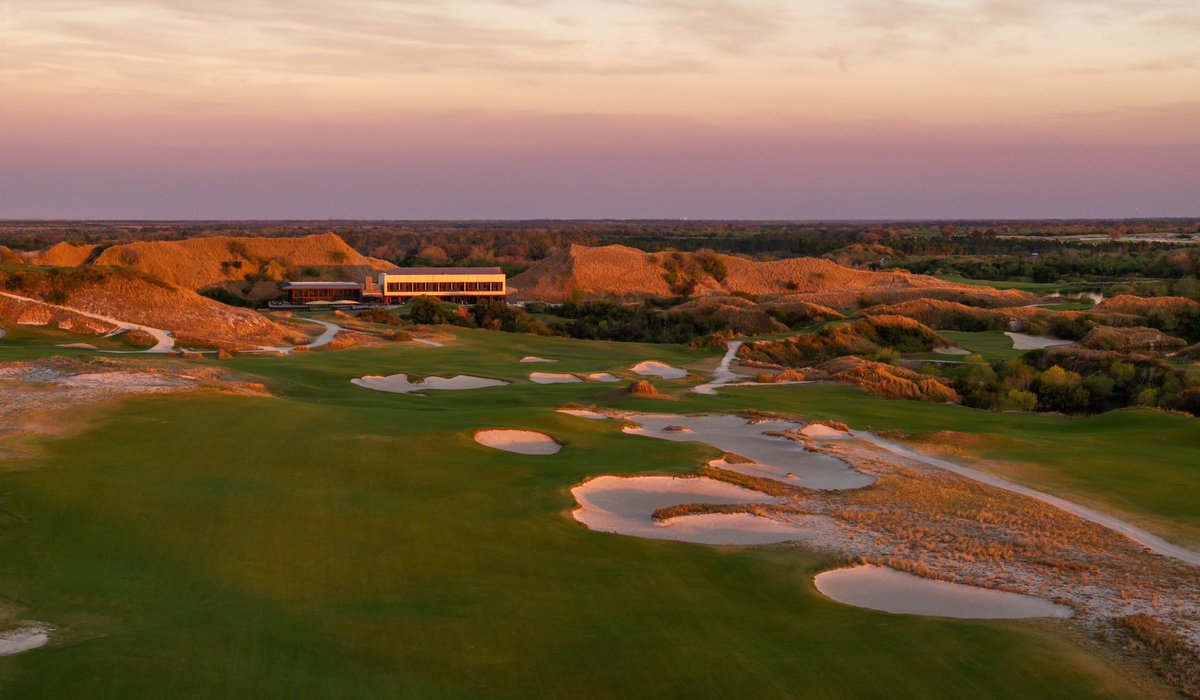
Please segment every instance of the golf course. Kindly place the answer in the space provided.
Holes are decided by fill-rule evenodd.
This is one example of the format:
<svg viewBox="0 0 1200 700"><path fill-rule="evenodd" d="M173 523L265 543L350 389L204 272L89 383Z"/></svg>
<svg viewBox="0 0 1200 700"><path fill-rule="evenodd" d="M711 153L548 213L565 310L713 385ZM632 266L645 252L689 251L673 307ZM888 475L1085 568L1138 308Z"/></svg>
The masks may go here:
<svg viewBox="0 0 1200 700"><path fill-rule="evenodd" d="M132 398L91 409L78 430L39 441L36 455L2 462L0 483L0 604L51 627L51 642L41 649L0 659L0 695L7 697L684 697L1133 697L1160 691L1146 673L1089 644L1070 622L953 620L872 612L835 603L815 591L813 575L844 561L794 546L726 547L646 540L591 531L570 518L572 486L599 474L689 474L720 453L698 444L651 440L623 434L617 421L589 421L554 411L567 404L677 413L755 409L845 421L855 428L978 432L1003 435L984 457L1012 461L1012 477L1061 495L1086 497L1161 534L1195 542L1200 525L1193 508L1200 485L1186 467L1197 460L1196 421L1155 414L1152 426L1137 410L1085 419L998 415L954 407L874 399L855 389L831 385L730 388L710 397L685 392L717 364L720 350L574 340L457 329L443 347L404 343L334 352L175 361L184 367L218 365L266 385L270 397L205 392ZM650 359L693 371L689 380L653 380L661 395L647 399L626 394L623 383L530 383L526 355L554 359L557 373L609 372L632 380L631 366ZM481 389L395 394L353 385L355 377L399 373L418 377L476 375L510 382ZM530 456L490 448L474 441L476 431L492 428L538 431L564 446L557 454ZM28 342L0 346L2 361L89 353ZM1172 438L1153 463L1136 464L1140 443L1155 435ZM1054 448L1067 435L1072 449Z"/></svg>

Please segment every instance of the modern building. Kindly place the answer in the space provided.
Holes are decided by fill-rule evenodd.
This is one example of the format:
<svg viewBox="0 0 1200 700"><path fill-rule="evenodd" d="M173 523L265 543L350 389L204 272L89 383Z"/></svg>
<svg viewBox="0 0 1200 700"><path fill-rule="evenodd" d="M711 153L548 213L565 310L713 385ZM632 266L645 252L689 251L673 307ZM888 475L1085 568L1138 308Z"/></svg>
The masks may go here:
<svg viewBox="0 0 1200 700"><path fill-rule="evenodd" d="M281 289L287 294L289 303L297 305L302 305L320 302L361 301L363 297L364 284L349 282L288 282L280 285Z"/></svg>
<svg viewBox="0 0 1200 700"><path fill-rule="evenodd" d="M458 268L454 267L412 267L408 268L395 268L380 273L378 282L386 304L401 304L419 296L432 296L448 302L468 304L484 300L504 300L508 291L506 276L499 267Z"/></svg>
<svg viewBox="0 0 1200 700"><path fill-rule="evenodd" d="M510 291L504 272L498 267L459 268L453 267L413 267L409 268L395 268L379 273L377 280L367 276L362 283L340 281L328 282L287 282L280 285L287 295L287 304L300 306L314 304L356 303L401 304L419 296L431 296L451 303L470 304L483 300L504 300Z"/></svg>

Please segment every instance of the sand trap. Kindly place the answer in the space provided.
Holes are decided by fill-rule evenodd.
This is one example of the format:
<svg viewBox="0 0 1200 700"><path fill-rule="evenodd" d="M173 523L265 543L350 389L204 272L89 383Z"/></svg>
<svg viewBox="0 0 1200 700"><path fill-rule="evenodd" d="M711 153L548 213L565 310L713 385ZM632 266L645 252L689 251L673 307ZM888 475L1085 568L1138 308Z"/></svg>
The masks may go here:
<svg viewBox="0 0 1200 700"><path fill-rule="evenodd" d="M849 605L894 613L956 618L983 619L1055 617L1066 618L1072 615L1071 608L1036 597L923 578L881 566L858 566L823 572L815 577L814 582L819 591L833 600Z"/></svg>
<svg viewBox="0 0 1200 700"><path fill-rule="evenodd" d="M0 632L0 656L11 656L43 646L49 641L49 628L40 623L27 622L15 629Z"/></svg>
<svg viewBox="0 0 1200 700"><path fill-rule="evenodd" d="M724 451L750 458L753 463L721 464L721 468L752 476L763 477L816 489L830 490L859 488L873 483L873 478L851 468L846 462L833 456L810 451L798 442L781 437L766 435L767 432L779 432L802 429L802 424L777 420L754 423L737 416L717 414L695 416L667 414L627 414L623 416L638 423L641 427L624 429L627 433L668 440L705 443ZM689 431L666 430L676 426L686 427Z"/></svg>
<svg viewBox="0 0 1200 700"><path fill-rule="evenodd" d="M521 363L554 363L558 361L553 359L548 359L535 356L527 356L518 361Z"/></svg>
<svg viewBox="0 0 1200 700"><path fill-rule="evenodd" d="M605 420L609 418L609 416L598 412L585 409L557 409L557 412L567 415L593 420Z"/></svg>
<svg viewBox="0 0 1200 700"><path fill-rule="evenodd" d="M821 424L814 423L805 426L799 433L810 438L831 440L844 439L851 437L848 432L840 430Z"/></svg>
<svg viewBox="0 0 1200 700"><path fill-rule="evenodd" d="M659 361L644 361L633 366L631 370L637 374L644 376L656 376L665 379L678 379L688 376L688 371L660 362Z"/></svg>
<svg viewBox="0 0 1200 700"><path fill-rule="evenodd" d="M509 384L501 380L464 375L458 375L448 378L431 376L417 382L410 382L406 373L387 376L369 375L351 380L352 384L375 390L394 393L409 393L426 390L466 390L502 386Z"/></svg>
<svg viewBox="0 0 1200 700"><path fill-rule="evenodd" d="M444 343L432 340L425 338L412 338L412 342L424 345L431 347L444 347Z"/></svg>
<svg viewBox="0 0 1200 700"><path fill-rule="evenodd" d="M647 538L711 544L764 544L812 538L814 534L803 528L747 513L690 515L673 518L665 522L655 522L651 516L659 508L692 503L716 504L769 503L776 500L765 494L711 479L658 476L631 477L601 476L573 488L572 492L580 507L573 512L574 518L591 529Z"/></svg>
<svg viewBox="0 0 1200 700"><path fill-rule="evenodd" d="M544 455L557 454L563 447L549 436L539 432L523 430L507 429L479 430L474 437L475 441L482 445L510 452L529 455Z"/></svg>
<svg viewBox="0 0 1200 700"><path fill-rule="evenodd" d="M934 349L934 353L945 355L963 356L971 354L971 351L960 347L938 347Z"/></svg>
<svg viewBox="0 0 1200 700"><path fill-rule="evenodd" d="M1068 345L1074 345L1073 341L1060 339L1051 337L1030 335L1021 333L1011 332L1005 332L1005 335L1012 339L1013 343L1013 348L1019 350L1029 350Z"/></svg>
<svg viewBox="0 0 1200 700"><path fill-rule="evenodd" d="M81 343L72 343L58 344L57 347L68 348L97 350L97 346L87 343Z"/></svg>
<svg viewBox="0 0 1200 700"><path fill-rule="evenodd" d="M610 383L621 381L619 377L605 372L588 373L587 377L590 381L594 381Z"/></svg>
<svg viewBox="0 0 1200 700"><path fill-rule="evenodd" d="M558 373L533 372L529 376L530 381L540 384L576 383L584 380L572 374Z"/></svg>

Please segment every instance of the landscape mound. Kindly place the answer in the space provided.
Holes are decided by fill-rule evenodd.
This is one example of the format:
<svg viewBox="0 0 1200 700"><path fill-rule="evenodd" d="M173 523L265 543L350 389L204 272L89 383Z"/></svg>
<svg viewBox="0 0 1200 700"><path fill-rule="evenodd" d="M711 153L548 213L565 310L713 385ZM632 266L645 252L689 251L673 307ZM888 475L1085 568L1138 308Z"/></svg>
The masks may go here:
<svg viewBox="0 0 1200 700"><path fill-rule="evenodd" d="M1010 327L1012 317L1003 311L976 307L952 301L932 299L917 299L889 305L872 306L859 312L862 316L904 316L937 330L977 331L1006 329Z"/></svg>
<svg viewBox="0 0 1200 700"><path fill-rule="evenodd" d="M647 396L655 396L659 394L658 390L648 381L643 380L639 381L633 382L628 386L627 392L631 394Z"/></svg>
<svg viewBox="0 0 1200 700"><path fill-rule="evenodd" d="M817 258L792 258L763 262L709 252L691 253L648 253L621 245L594 247L571 245L539 262L510 281L523 298L562 302L579 293L589 296L644 297L693 296L743 294L758 296L830 294L839 304L806 298L796 300L836 307L853 307L862 295L878 292L881 298L907 290L919 296L930 290L941 290L959 298L982 299L985 304L1000 306L1026 303L1031 295L1014 290L993 290L950 283L932 277L901 272L875 272L848 268L831 261Z"/></svg>
<svg viewBox="0 0 1200 700"><path fill-rule="evenodd" d="M1143 327L1118 327L1101 326L1092 329L1082 338L1081 343L1086 347L1094 349L1122 351L1144 350L1153 351L1169 351L1186 347L1187 341L1173 337L1153 328Z"/></svg>
<svg viewBox="0 0 1200 700"><path fill-rule="evenodd" d="M886 398L915 399L934 402L956 403L961 400L956 391L939 380L904 368L866 360L858 357L849 356L835 359L821 365L817 368L827 373L831 378L857 384L872 393Z"/></svg>
<svg viewBox="0 0 1200 700"><path fill-rule="evenodd" d="M826 325L815 332L782 339L748 342L739 347L738 356L741 361L752 364L787 367L804 367L840 356L869 354L887 348L900 352L928 352L937 347L948 346L950 342L925 325L904 316L880 315L860 318L851 322Z"/></svg>
<svg viewBox="0 0 1200 700"><path fill-rule="evenodd" d="M1154 312L1159 312L1171 314L1200 310L1200 302L1183 297L1141 297L1130 295L1118 295L1101 301L1094 309L1101 311L1142 316L1146 316Z"/></svg>
<svg viewBox="0 0 1200 700"><path fill-rule="evenodd" d="M196 290L227 282L249 283L290 279L340 280L361 281L364 277L392 267L391 263L361 255L334 233L294 237L203 237L174 241L148 241L116 245L104 250L91 264L99 266L116 266L137 270L180 287Z"/></svg>
<svg viewBox="0 0 1200 700"><path fill-rule="evenodd" d="M87 244L74 244L67 242L61 242L44 249L26 254L26 261L32 265L52 267L73 267L84 265L96 250L98 246Z"/></svg>

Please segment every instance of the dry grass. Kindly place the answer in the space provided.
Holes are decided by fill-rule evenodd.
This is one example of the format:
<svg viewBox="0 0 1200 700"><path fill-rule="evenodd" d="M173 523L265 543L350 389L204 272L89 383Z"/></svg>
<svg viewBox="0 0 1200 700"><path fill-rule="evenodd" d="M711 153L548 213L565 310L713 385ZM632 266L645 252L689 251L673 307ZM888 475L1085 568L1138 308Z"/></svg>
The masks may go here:
<svg viewBox="0 0 1200 700"><path fill-rule="evenodd" d="M657 396L659 393L655 386L648 381L642 380L633 382L627 387L627 392L631 394L645 396Z"/></svg>
<svg viewBox="0 0 1200 700"><path fill-rule="evenodd" d="M903 368L850 356L835 359L820 365L818 369L828 373L831 378L859 385L872 393L886 398L913 399L937 402L956 403L961 399L953 389L938 379Z"/></svg>

